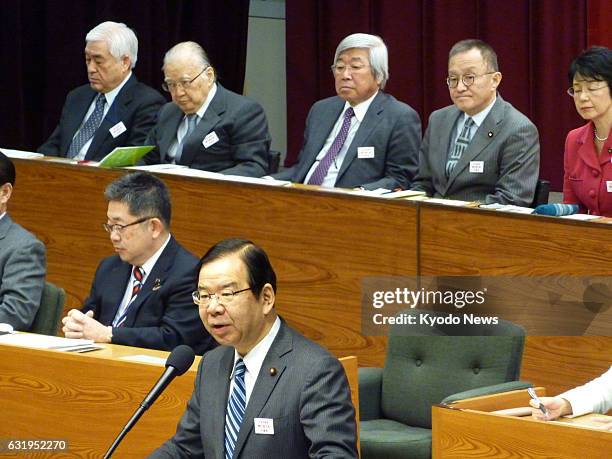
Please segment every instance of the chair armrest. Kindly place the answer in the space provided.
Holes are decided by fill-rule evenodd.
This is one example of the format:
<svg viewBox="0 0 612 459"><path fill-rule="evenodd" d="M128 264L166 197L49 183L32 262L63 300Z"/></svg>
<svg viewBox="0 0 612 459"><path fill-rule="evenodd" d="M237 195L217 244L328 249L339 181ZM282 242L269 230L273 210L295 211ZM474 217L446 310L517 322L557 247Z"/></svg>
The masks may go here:
<svg viewBox="0 0 612 459"><path fill-rule="evenodd" d="M448 396L442 400L442 403L449 403L469 398L517 390L525 389L532 386L531 383L524 381L512 381L494 385L487 386L465 391Z"/></svg>
<svg viewBox="0 0 612 459"><path fill-rule="evenodd" d="M380 418L381 408L382 375L383 373L382 368L372 367L367 368L358 368L358 375L359 397L359 405L360 421L365 421Z"/></svg>

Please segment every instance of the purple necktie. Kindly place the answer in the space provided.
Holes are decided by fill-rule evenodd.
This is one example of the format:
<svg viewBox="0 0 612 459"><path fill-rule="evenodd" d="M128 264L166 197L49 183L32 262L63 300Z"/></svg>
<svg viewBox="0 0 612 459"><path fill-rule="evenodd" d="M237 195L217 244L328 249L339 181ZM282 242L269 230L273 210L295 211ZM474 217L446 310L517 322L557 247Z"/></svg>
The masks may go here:
<svg viewBox="0 0 612 459"><path fill-rule="evenodd" d="M329 149L322 159L321 159L307 183L314 185L321 185L323 182L327 174L332 163L340 151L347 138L352 118L354 115L353 107L349 107L345 112L343 122L340 130Z"/></svg>

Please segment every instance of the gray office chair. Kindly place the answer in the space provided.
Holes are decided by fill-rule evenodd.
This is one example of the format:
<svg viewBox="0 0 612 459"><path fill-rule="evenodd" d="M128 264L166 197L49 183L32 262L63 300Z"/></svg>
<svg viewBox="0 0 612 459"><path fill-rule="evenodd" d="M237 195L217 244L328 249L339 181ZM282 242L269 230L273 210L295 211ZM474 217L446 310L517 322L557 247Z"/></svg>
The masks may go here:
<svg viewBox="0 0 612 459"><path fill-rule="evenodd" d="M446 336L448 330L427 326L415 327L412 332L420 336L408 335L405 328L397 327L391 330L384 368L359 368L360 439L362 459L427 458L431 457L431 408L433 404L444 403L487 394L498 393L530 387L529 383L518 381L524 342L524 330L520 326L502 320L498 327L479 327L477 333L490 336ZM459 335L473 335L477 330L469 327L461 328L453 328L453 333ZM403 312L410 314L418 314L422 311L416 309Z"/></svg>
<svg viewBox="0 0 612 459"><path fill-rule="evenodd" d="M45 282L45 286L43 290L40 307L29 330L34 333L49 335L55 335L58 333L60 321L64 307L65 297L65 293L64 289L60 288L49 282Z"/></svg>

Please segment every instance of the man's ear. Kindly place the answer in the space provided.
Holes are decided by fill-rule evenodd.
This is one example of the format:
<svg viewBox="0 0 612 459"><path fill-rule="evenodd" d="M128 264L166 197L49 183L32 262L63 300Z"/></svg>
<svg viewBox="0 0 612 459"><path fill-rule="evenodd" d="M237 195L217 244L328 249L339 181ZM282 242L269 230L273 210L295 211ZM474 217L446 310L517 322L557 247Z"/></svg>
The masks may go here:
<svg viewBox="0 0 612 459"><path fill-rule="evenodd" d="M13 187L12 187L11 183L8 182L0 186L0 212L4 212L6 209L8 201L9 201L12 194Z"/></svg>
<svg viewBox="0 0 612 459"><path fill-rule="evenodd" d="M155 218L151 218L148 222L149 228L151 229L153 237L155 238L159 237L164 233L165 229L163 222L158 218L154 217Z"/></svg>
<svg viewBox="0 0 612 459"><path fill-rule="evenodd" d="M275 302L275 294L271 284L267 283L264 286L260 294L260 301L262 301L264 314L267 315L273 309Z"/></svg>

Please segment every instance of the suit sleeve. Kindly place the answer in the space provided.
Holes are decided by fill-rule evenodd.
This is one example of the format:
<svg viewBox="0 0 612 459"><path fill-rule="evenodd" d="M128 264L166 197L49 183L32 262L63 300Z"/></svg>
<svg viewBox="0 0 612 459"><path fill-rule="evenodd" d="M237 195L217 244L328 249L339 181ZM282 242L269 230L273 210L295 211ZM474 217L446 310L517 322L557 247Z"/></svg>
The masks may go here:
<svg viewBox="0 0 612 459"><path fill-rule="evenodd" d="M161 164L161 153L159 147L159 131L162 124L158 121L154 127L150 130L145 141L144 145L152 145L156 147L145 155L138 163L140 165L144 165Z"/></svg>
<svg viewBox="0 0 612 459"><path fill-rule="evenodd" d="M175 435L163 444L148 457L155 459L161 459L190 458L194 457L203 458L204 454L200 429L200 390L202 375L202 369L205 357L201 360L195 380L195 387L186 409L178 424Z"/></svg>
<svg viewBox="0 0 612 459"><path fill-rule="evenodd" d="M310 442L309 457L314 458L332 457L357 458L355 411L351 402L349 385L343 368L339 361L331 355L320 360L318 365L314 365L306 381L300 400L300 419L306 436Z"/></svg>
<svg viewBox="0 0 612 459"><path fill-rule="evenodd" d="M366 189L373 190L379 188L391 189L392 190L397 188L406 189L410 188L418 170L419 147L421 143L421 122L418 114L412 108L406 107L394 117L394 125L390 133L389 141L387 145L384 177L379 180L361 185Z"/></svg>
<svg viewBox="0 0 612 459"><path fill-rule="evenodd" d="M434 192L430 162L430 154L429 150L430 140L430 134L432 122L431 116L419 151L418 167L418 171L411 187L412 190L421 191L425 192L427 196L433 196Z"/></svg>
<svg viewBox="0 0 612 459"><path fill-rule="evenodd" d="M527 207L531 206L534 197L535 189L539 176L540 148L537 128L530 121L520 124L510 136L500 151L500 155L498 160L499 172L494 194L485 196L485 204L497 203L504 204L510 204Z"/></svg>
<svg viewBox="0 0 612 459"><path fill-rule="evenodd" d="M10 252L5 264L0 285L0 296L2 300L0 304L0 323L10 323L16 330L27 331L30 327L38 310L44 285L46 269L45 246L39 241L34 239L31 243L24 243Z"/></svg>
<svg viewBox="0 0 612 459"><path fill-rule="evenodd" d="M139 106L135 111L132 125L130 130L128 139L125 140L125 145L132 145L136 146L143 145L147 145L146 140L149 133L156 124L157 116L160 109L166 102L164 98L156 91L149 89L142 101L140 101Z"/></svg>
<svg viewBox="0 0 612 459"><path fill-rule="evenodd" d="M269 165L269 150L271 141L266 118L263 108L258 103L248 100L236 115L231 134L230 146L232 157L237 165L219 172L226 174L253 177L261 177L267 173Z"/></svg>

